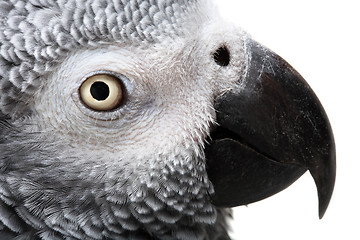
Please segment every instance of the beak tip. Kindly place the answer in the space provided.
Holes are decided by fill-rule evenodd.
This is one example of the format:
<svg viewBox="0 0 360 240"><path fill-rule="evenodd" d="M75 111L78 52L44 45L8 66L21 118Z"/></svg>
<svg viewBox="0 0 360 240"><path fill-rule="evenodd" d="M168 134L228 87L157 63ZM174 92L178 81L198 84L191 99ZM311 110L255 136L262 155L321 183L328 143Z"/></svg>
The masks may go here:
<svg viewBox="0 0 360 240"><path fill-rule="evenodd" d="M318 194L319 202L319 219L322 219L329 205L332 195L332 193L333 189L331 188L332 189L328 192L324 194L323 195L320 191Z"/></svg>
<svg viewBox="0 0 360 240"><path fill-rule="evenodd" d="M331 196L333 194L330 194L324 198L320 197L320 194L319 197L319 219L322 219L324 216L330 202Z"/></svg>
<svg viewBox="0 0 360 240"><path fill-rule="evenodd" d="M328 206L329 202L330 201L324 202L322 202L319 198L319 219L321 220L324 216Z"/></svg>
<svg viewBox="0 0 360 240"><path fill-rule="evenodd" d="M311 175L314 179L317 189L318 194L319 210L319 219L322 219L327 209L331 199L334 188L336 175L335 158L332 162L333 164L328 164L326 168L324 168L321 170L310 170Z"/></svg>

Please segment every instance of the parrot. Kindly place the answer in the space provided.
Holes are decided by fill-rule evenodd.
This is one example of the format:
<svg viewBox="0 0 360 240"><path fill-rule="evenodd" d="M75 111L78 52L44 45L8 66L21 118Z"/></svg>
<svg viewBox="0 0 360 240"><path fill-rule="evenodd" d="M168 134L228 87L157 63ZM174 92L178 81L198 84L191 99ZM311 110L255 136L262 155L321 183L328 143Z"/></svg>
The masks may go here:
<svg viewBox="0 0 360 240"><path fill-rule="evenodd" d="M229 240L229 222L232 217L231 208L256 202L271 196L287 188L308 170L317 186L319 205L319 217L322 218L329 204L335 183L336 169L335 143L329 120L321 103L309 85L293 67L278 55L255 40L240 27L221 18L215 3L209 0L0 0L0 239L33 240L120 239Z"/></svg>

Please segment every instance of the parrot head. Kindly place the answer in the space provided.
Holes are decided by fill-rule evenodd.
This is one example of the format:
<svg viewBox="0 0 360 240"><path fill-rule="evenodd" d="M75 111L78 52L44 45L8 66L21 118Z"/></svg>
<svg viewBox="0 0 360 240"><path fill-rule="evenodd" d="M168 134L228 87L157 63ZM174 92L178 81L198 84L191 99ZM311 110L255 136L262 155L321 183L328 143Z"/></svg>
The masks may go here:
<svg viewBox="0 0 360 240"><path fill-rule="evenodd" d="M318 99L307 83L288 63L273 52L255 41L240 28L221 19L212 3L204 0L156 1L116 0L30 0L0 1L0 222L7 235L33 239L228 239L226 220L229 216L228 208L252 203L268 197L286 188L309 169L318 189L320 218L324 215L331 197L335 180L335 145L329 121Z"/></svg>

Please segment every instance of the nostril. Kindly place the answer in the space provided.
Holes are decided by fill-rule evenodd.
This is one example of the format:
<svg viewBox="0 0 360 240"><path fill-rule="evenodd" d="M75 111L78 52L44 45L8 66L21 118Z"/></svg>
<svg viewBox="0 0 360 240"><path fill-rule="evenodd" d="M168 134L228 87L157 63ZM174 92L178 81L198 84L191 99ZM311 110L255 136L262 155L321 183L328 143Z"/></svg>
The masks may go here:
<svg viewBox="0 0 360 240"><path fill-rule="evenodd" d="M227 47L223 46L219 48L215 51L215 52L213 56L216 63L221 66L228 66L230 62L230 53Z"/></svg>

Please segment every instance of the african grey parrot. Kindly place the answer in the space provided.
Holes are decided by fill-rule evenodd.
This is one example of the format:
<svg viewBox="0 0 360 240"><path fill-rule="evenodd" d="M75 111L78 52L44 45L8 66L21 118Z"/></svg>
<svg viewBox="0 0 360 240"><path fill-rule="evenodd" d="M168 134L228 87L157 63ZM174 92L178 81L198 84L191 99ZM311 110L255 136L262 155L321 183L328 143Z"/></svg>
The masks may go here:
<svg viewBox="0 0 360 240"><path fill-rule="evenodd" d="M220 18L213 3L207 0L0 0L0 211L1 239L197 239L229 239L227 232L227 220L231 214L229 208L261 200L286 188L307 170L311 172L318 189L320 218L324 214L330 200L335 180L335 147L330 125L322 106L308 85L294 69L274 53L253 40L247 33Z"/></svg>

